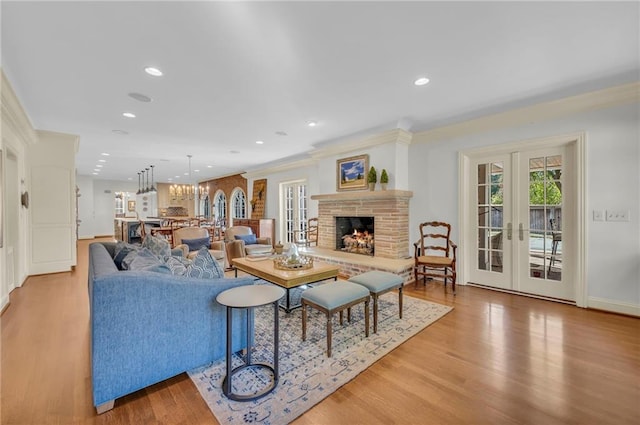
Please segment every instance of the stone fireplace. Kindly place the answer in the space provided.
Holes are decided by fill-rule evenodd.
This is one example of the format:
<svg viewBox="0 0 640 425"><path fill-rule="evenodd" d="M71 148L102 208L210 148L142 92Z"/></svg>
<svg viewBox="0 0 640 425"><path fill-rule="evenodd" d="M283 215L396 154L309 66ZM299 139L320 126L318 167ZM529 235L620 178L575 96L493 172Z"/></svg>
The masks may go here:
<svg viewBox="0 0 640 425"><path fill-rule="evenodd" d="M412 191L392 190L385 191L365 191L343 192L332 194L312 195L310 199L318 201L318 247L334 250L337 246L337 240L336 217L345 217L358 218L371 217L375 225L375 248L373 252L374 257L378 257L394 259L401 259L409 257L409 202L412 195Z"/></svg>

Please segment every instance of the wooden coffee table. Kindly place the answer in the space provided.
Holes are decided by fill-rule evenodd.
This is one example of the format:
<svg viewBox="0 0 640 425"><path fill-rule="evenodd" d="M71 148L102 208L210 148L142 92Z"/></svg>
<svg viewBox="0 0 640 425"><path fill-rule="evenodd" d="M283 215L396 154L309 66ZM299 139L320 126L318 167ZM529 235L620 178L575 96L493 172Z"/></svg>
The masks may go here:
<svg viewBox="0 0 640 425"><path fill-rule="evenodd" d="M237 258L233 260L233 264L236 278L238 270L260 278L286 289L286 305L282 306L287 314L302 305L291 306L290 302L290 290L300 286L317 282L332 278L337 281L339 267L335 265L314 262L313 268L302 270L281 270L274 267L273 258L257 259L259 260L246 258Z"/></svg>

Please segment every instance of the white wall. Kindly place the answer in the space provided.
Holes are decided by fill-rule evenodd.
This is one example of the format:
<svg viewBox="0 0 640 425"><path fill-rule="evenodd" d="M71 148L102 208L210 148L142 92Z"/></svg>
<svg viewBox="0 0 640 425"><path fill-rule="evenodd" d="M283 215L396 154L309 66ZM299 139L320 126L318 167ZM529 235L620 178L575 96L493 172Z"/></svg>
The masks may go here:
<svg viewBox="0 0 640 425"><path fill-rule="evenodd" d="M587 272L587 292L590 306L601 308L617 304L640 309L640 143L639 104L628 105L584 113L560 119L543 122L536 122L505 129L432 142L411 145L409 158L410 188L415 194L411 202L410 218L411 240L418 238L418 224L423 221L436 219L458 224L458 152L467 149L585 131L587 135L587 206L588 233L586 237L588 257ZM631 222L591 222L593 209L601 210L614 209L631 211ZM458 238L457 229L453 229L454 240Z"/></svg>
<svg viewBox="0 0 640 425"><path fill-rule="evenodd" d="M95 179L90 176L82 175L77 175L77 184L80 189L81 196L79 200L78 211L79 217L82 221L79 228L79 238L91 238L99 236L113 235L114 230L115 208L115 192L129 192L134 194L138 189L137 182L125 181L103 180ZM125 199L125 213L127 203ZM130 216L136 216L132 212ZM131 199L136 200L135 196Z"/></svg>

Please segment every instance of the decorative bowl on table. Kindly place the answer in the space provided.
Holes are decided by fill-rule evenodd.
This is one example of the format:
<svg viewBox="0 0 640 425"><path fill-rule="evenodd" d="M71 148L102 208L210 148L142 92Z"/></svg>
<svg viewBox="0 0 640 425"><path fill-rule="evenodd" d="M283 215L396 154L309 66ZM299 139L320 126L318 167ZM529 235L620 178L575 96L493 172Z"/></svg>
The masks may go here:
<svg viewBox="0 0 640 425"><path fill-rule="evenodd" d="M273 260L275 269L283 270L302 270L309 269L313 267L313 257L302 255L298 255L296 256L286 256L278 257Z"/></svg>

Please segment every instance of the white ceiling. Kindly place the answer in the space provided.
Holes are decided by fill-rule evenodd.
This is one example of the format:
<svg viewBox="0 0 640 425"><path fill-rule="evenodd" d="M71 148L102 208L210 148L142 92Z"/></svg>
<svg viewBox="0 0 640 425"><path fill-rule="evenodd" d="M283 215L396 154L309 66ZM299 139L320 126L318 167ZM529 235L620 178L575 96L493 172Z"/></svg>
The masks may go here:
<svg viewBox="0 0 640 425"><path fill-rule="evenodd" d="M638 80L640 69L639 3L585 2L549 3L527 2L255 2L1 2L2 67L35 128L80 135L77 174L90 176L102 152L111 153L97 179L136 180L139 171L154 163L156 181L185 181L188 164L187 154L192 154L193 181L254 169L266 163L305 156L305 151L397 127L415 132L512 108ZM149 77L142 69L152 64L166 73L160 78ZM151 103L142 103L127 96L134 91L154 98ZM412 81L426 74L432 82L417 88ZM138 114L134 120L122 117L125 110ZM309 119L319 122L313 129L307 126ZM113 130L127 130L128 135L115 134Z"/></svg>

